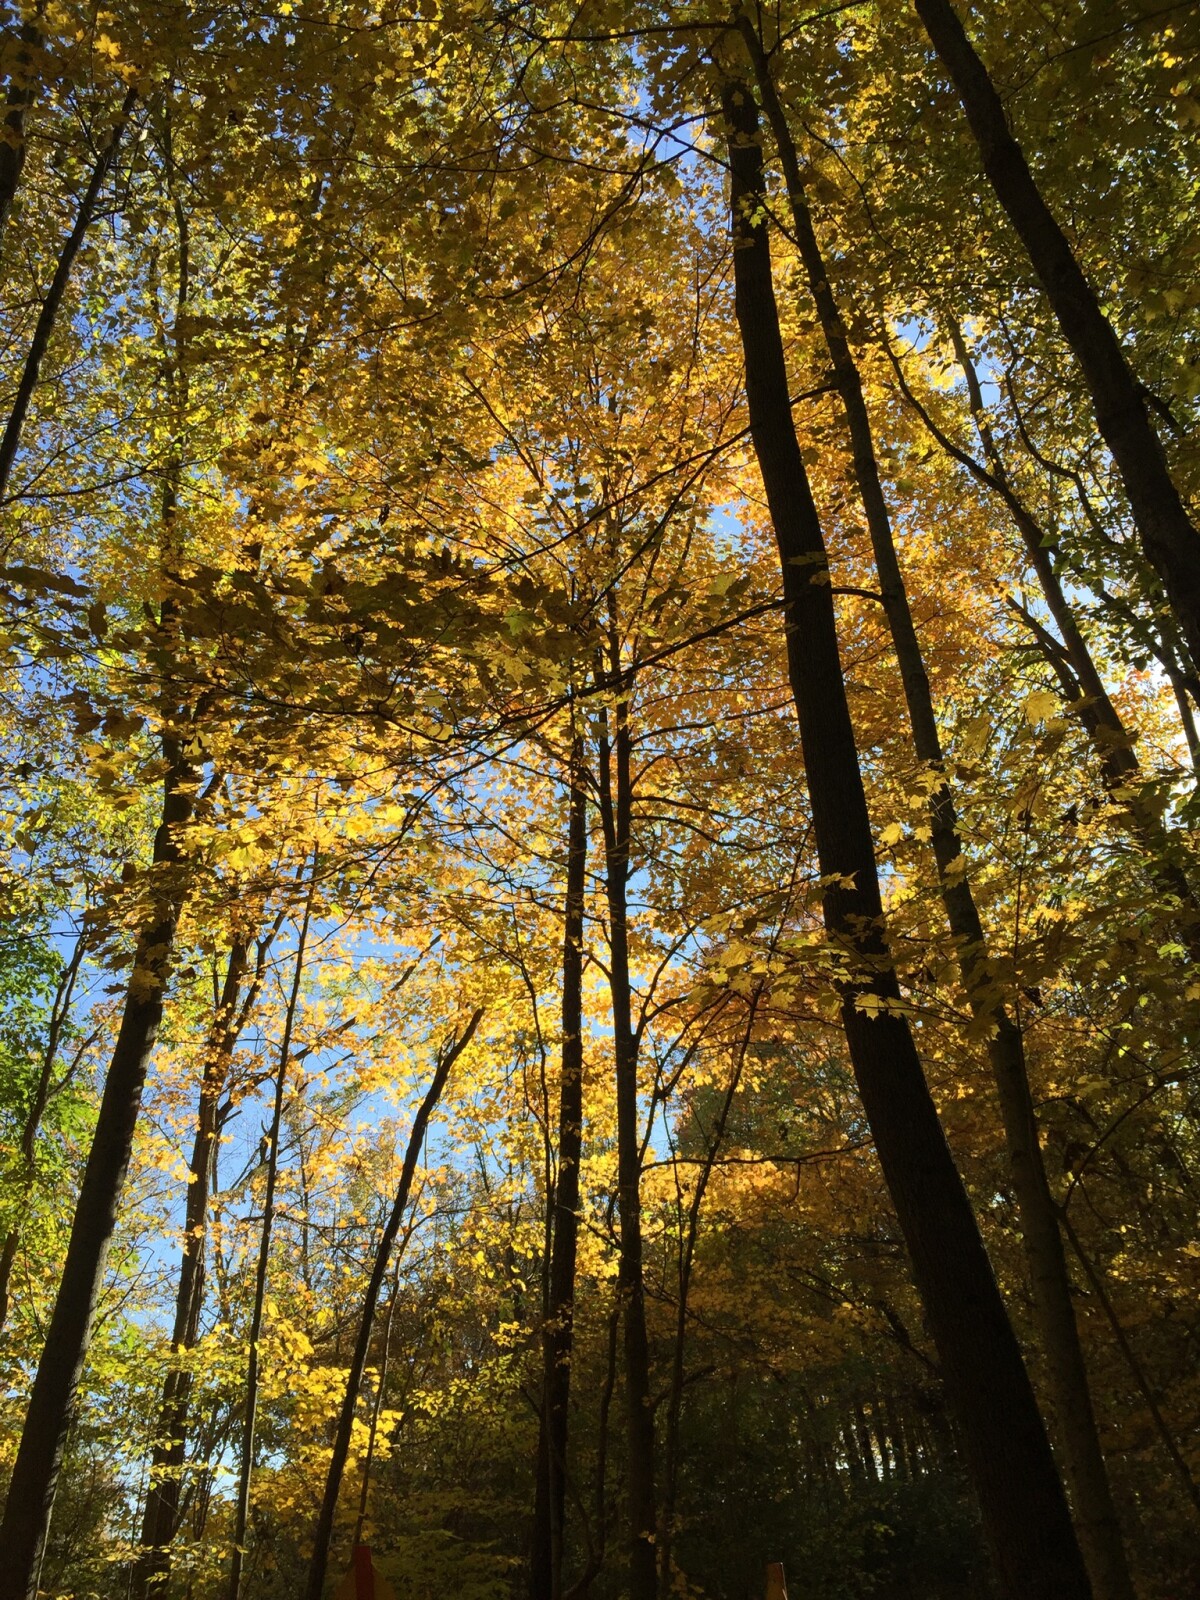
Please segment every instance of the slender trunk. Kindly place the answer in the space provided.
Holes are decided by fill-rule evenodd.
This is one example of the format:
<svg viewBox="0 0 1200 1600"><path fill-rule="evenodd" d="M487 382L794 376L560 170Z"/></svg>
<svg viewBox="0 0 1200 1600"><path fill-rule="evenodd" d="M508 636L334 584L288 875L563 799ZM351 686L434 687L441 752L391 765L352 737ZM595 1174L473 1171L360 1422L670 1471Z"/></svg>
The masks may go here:
<svg viewBox="0 0 1200 1600"><path fill-rule="evenodd" d="M22 1189L25 1197L30 1195L36 1175L37 1134L53 1089L53 1074L63 1028L69 1015L72 992L86 949L82 935L76 942L71 958L60 975L53 1005L39 1076L21 1134ZM0 1253L0 1330L5 1325L10 1307L11 1276L20 1245L23 1202L17 1218L6 1234Z"/></svg>
<svg viewBox="0 0 1200 1600"><path fill-rule="evenodd" d="M914 1475L910 1466L910 1455L901 1420L892 1397L888 1395L883 1402L883 1413L892 1456L893 1472L899 1478L907 1481Z"/></svg>
<svg viewBox="0 0 1200 1600"><path fill-rule="evenodd" d="M921 408L922 417L939 442L980 481L1000 495L1019 533L1083 698L1080 707L1081 720L1097 749L1106 786L1121 786L1138 768L1132 740L1110 698L1054 567L1045 530L1013 488L986 416L982 389L960 328L952 323L949 330L956 357L965 375L972 414L990 471L951 443Z"/></svg>
<svg viewBox="0 0 1200 1600"><path fill-rule="evenodd" d="M0 1534L5 1559L0 1570L0 1600L33 1600L58 1477L130 1159L145 1080L163 1014L164 997L184 890L180 836L193 811L195 789L193 772L182 754L180 730L168 723L162 740L167 772L164 782L162 812L153 847L154 907L138 938L118 1035L113 1050L71 1230L66 1259L11 1478Z"/></svg>
<svg viewBox="0 0 1200 1600"><path fill-rule="evenodd" d="M269 1132L264 1199L249 1338L246 1397L244 1410L238 1481L235 1502L233 1547L228 1587L228 1600L238 1600L244 1562L255 1439L260 1368L259 1345L265 1304L284 1098L293 1031L303 975L304 961L316 884L317 856L314 852L298 940L292 986L285 1015Z"/></svg>
<svg viewBox="0 0 1200 1600"><path fill-rule="evenodd" d="M3 1244L0 1248L0 1329L2 1329L7 1317L11 1301L11 1279L20 1243L21 1230L19 1225L14 1225L6 1231Z"/></svg>
<svg viewBox="0 0 1200 1600"><path fill-rule="evenodd" d="M392 1291L384 1321L377 1385L372 1406L367 1445L360 1484L358 1509L353 1534L350 1542L352 1550L362 1543L368 1508L372 1469L381 1413L383 1408L390 1358L391 1335L399 1292L399 1263L392 1280ZM401 1257L406 1246L402 1245Z"/></svg>
<svg viewBox="0 0 1200 1600"><path fill-rule="evenodd" d="M607 1468L611 1404L616 1385L620 1315L620 1303L618 1299L607 1319L604 1376L599 1399L596 1433L596 1455L593 1488L593 1510L594 1536L585 1524L585 1535L588 1545L585 1567L577 1581L564 1590L564 1600L579 1600L589 1594L591 1585L605 1566L609 1522L607 1488Z"/></svg>
<svg viewBox="0 0 1200 1600"><path fill-rule="evenodd" d="M0 1575L0 1600L34 1600L57 1483L130 1160L146 1077L159 1030L187 880L182 839L195 810L199 776L184 753L198 713L173 697L169 676L159 702L164 772L161 817L153 842L146 919L137 937L125 1001L72 1224L66 1259L10 1482L0 1533L6 1563ZM137 96L130 88L108 146L98 162L42 312L14 409L1 445L0 497L19 441L22 391L36 381L36 365L51 331L73 259L81 243L102 180L111 165ZM181 461L176 451L164 479L158 561L165 581L174 583L179 553L177 522ZM169 660L179 654L181 641L177 600L169 596L160 603L156 646ZM167 386L182 419L186 402L186 375L178 358ZM187 299L186 260L181 260L179 303Z"/></svg>
<svg viewBox="0 0 1200 1600"><path fill-rule="evenodd" d="M1197 724L1187 681L1179 666L1178 654L1169 641L1164 641L1164 651L1167 657L1165 670L1171 683L1193 770L1200 777L1200 728Z"/></svg>
<svg viewBox="0 0 1200 1600"><path fill-rule="evenodd" d="M13 463L19 448L22 431L48 345L55 326L72 269L92 219L101 187L117 156L122 138L138 96L136 88L129 88L111 135L98 156L77 213L75 224L64 245L38 319L6 427L0 441L0 503L4 497Z"/></svg>
<svg viewBox="0 0 1200 1600"><path fill-rule="evenodd" d="M688 1304L702 1206L740 1084L751 1037L760 991L752 1001L738 1046L731 1075L697 1176L695 1189L689 1204L679 1258L676 1321L664 1435L662 1494L659 1510L659 1600L669 1600L674 1591L673 1570L674 1521L679 1460L679 1436L685 1375Z"/></svg>
<svg viewBox="0 0 1200 1600"><path fill-rule="evenodd" d="M1081 1541L1098 1600L1133 1600L1133 1591L1100 1442L1075 1315L1061 1233L1043 1161L1021 1030L1010 1015L992 972L985 931L966 872L953 797L947 779L932 693L897 554L860 374L844 330L837 302L809 211L795 145L757 33L746 23L742 24L782 163L799 252L827 345L850 436L854 468L870 536L884 608L900 670L915 750L934 782L929 801L931 837L947 919L957 947L960 973L973 1015L989 1029L988 1052L998 1096L1031 1284L1035 1321L1047 1368L1063 1463Z"/></svg>
<svg viewBox="0 0 1200 1600"><path fill-rule="evenodd" d="M884 1409L884 1402L878 1399L874 1403L872 1414L885 1475L889 1480L900 1474L900 1458L896 1441L892 1435L889 1415Z"/></svg>
<svg viewBox="0 0 1200 1600"><path fill-rule="evenodd" d="M1181 1485L1195 1510L1200 1514L1200 1489L1162 1411L1159 1398L1133 1348L1098 1269L1085 1250L1065 1210L1063 1220L1068 1237L1088 1280L1100 1303L1118 1346L1142 1395L1161 1442Z"/></svg>
<svg viewBox="0 0 1200 1600"><path fill-rule="evenodd" d="M863 1406L861 1401L856 1401L853 1410L853 1426L859 1445L867 1481L873 1485L877 1485L879 1481L879 1470L875 1454L874 1444Z"/></svg>
<svg viewBox="0 0 1200 1600"><path fill-rule="evenodd" d="M1195 664L1200 665L1200 539L1171 476L1159 437L1150 419L1142 388L1128 364L1120 342L1059 225L1043 197L1024 154L1011 131L1001 101L950 0L914 0L916 10L955 87L980 152L985 173L1026 250L1062 332L1080 366L1092 398L1097 424L1123 480L1145 557L1161 579Z"/></svg>
<svg viewBox="0 0 1200 1600"><path fill-rule="evenodd" d="M33 52L42 45L41 34L33 24L25 22L15 30L20 44L6 94L6 111L3 133L0 137L0 254L3 248L5 230L26 158L25 115L34 99Z"/></svg>
<svg viewBox="0 0 1200 1600"><path fill-rule="evenodd" d="M462 1033L439 1052L434 1074L414 1118L394 1202L378 1244L364 1300L319 1512L305 1590L306 1600L321 1600L327 1567L337 1502L351 1441L355 1411L370 1344L378 1301L394 1245L408 1205L411 1188L430 1116L437 1105L451 1069L471 1041L483 1014L482 1007L475 1010Z"/></svg>
<svg viewBox="0 0 1200 1600"><path fill-rule="evenodd" d="M583 739L577 733L572 740L569 776L568 837L563 956L562 1037L557 1174L549 1206L553 1217L548 1300L543 1338L543 1393L539 1434L531 1577L532 1600L561 1600L566 1477L583 1118L583 952L587 841L587 799L583 771Z"/></svg>
<svg viewBox="0 0 1200 1600"><path fill-rule="evenodd" d="M1111 699L1054 566L1045 529L1013 486L985 416L981 387L960 329L951 323L950 336L967 381L969 399L987 465L953 442L913 393L894 354L889 351L905 398L943 449L977 480L1000 497L1018 530L1059 636L1058 641L1023 608L1010 601L1034 634L1061 685L1070 710L1081 722L1096 755L1105 788L1126 813L1131 832L1145 852L1159 891L1179 903L1179 936L1194 961L1200 960L1200 908L1159 813L1137 790L1141 771L1134 738Z"/></svg>
<svg viewBox="0 0 1200 1600"><path fill-rule="evenodd" d="M218 1131L218 1102L228 1077L241 1020L248 1009L240 1003L242 985L247 969L248 941L237 938L230 949L221 995L207 1040L186 1195L183 1244L171 1341L172 1352L177 1358L192 1350L197 1343L204 1296L205 1242L213 1150ZM173 1367L167 1374L160 1398L141 1535L141 1551L133 1572L131 1594L135 1600L163 1592L170 1570L169 1546L177 1530L193 1375L189 1367Z"/></svg>
<svg viewBox="0 0 1200 1600"><path fill-rule="evenodd" d="M615 1059L618 1162L618 1214L620 1234L618 1285L622 1306L627 1435L627 1482L629 1506L629 1600L656 1600L654 1429L644 1291L640 1196L641 1159L638 1124L637 1083L638 1043L632 1023L632 995L629 960L627 891L630 861L631 788L631 752L627 698L619 698L614 710L615 738L610 742L607 732L602 736L600 758L600 805L605 841L607 902L610 927L610 983Z"/></svg>
<svg viewBox="0 0 1200 1600"><path fill-rule="evenodd" d="M847 1421L843 1426L841 1432L841 1445L851 1483L856 1487L865 1481L865 1475L857 1438L852 1421Z"/></svg>
<svg viewBox="0 0 1200 1600"><path fill-rule="evenodd" d="M899 985L887 946L870 822L841 668L826 549L793 424L785 360L773 287L756 108L747 85L727 84L724 100L730 138L736 310L744 351L751 432L780 552L785 597L789 675L799 717L812 818L824 888L824 919L831 939L844 951L848 970L841 986L843 1026L860 1093L925 1306L949 1395L962 1424L965 1451L1004 1592L1014 1600L1062 1600L1091 1593L1040 1414L962 1183L944 1138L904 1011Z"/></svg>

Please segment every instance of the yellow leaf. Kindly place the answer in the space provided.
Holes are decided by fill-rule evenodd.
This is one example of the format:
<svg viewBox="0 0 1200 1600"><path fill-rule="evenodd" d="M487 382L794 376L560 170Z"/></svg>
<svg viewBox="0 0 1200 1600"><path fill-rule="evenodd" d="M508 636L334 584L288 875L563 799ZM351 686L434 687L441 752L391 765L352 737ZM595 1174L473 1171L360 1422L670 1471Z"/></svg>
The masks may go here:
<svg viewBox="0 0 1200 1600"><path fill-rule="evenodd" d="M1059 705L1058 696L1051 691L1041 690L1030 695L1025 701L1024 710L1027 721L1032 725L1051 717L1057 712Z"/></svg>

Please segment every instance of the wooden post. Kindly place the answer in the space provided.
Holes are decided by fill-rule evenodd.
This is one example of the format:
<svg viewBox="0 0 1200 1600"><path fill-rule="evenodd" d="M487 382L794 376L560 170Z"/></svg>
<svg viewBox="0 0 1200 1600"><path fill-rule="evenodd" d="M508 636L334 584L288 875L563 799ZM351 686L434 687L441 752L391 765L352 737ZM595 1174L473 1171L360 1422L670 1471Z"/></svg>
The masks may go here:
<svg viewBox="0 0 1200 1600"><path fill-rule="evenodd" d="M787 1600L787 1589L783 1564L779 1562L772 1562L767 1564L766 1573L766 1591L765 1600Z"/></svg>

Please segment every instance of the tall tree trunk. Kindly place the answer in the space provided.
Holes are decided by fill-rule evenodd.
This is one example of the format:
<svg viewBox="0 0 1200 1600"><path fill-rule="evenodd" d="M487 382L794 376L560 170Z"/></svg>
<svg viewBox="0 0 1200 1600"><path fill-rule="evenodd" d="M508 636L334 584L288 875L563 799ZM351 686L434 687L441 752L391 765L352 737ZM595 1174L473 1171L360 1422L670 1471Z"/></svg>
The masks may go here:
<svg viewBox="0 0 1200 1600"><path fill-rule="evenodd" d="M886 617L898 661L916 754L936 782L929 799L931 837L947 919L956 944L961 977L973 1015L989 1029L988 1054L996 1087L1030 1279L1036 1327L1046 1362L1063 1466L1080 1538L1098 1600L1133 1600L1133 1590L1099 1437L1079 1335L1056 1208L1045 1171L1021 1031L1011 1016L993 973L985 931L965 868L953 797L948 783L931 689L897 554L862 383L811 217L796 148L759 37L747 20L743 29L783 167L797 245L829 353L851 443L854 470L869 531Z"/></svg>
<svg viewBox="0 0 1200 1600"><path fill-rule="evenodd" d="M616 1082L619 1248L618 1290L622 1304L629 1518L629 1600L656 1600L654 1425L645 1309L640 1197L641 1158L638 1123L637 1082L638 1044L632 1021L632 995L629 960L627 891L630 863L632 784L628 700L621 696L610 714L615 720L614 738L603 732L600 751L600 808L605 841L605 885L610 928L610 985ZM613 642L613 680L619 684L618 645Z"/></svg>
<svg viewBox="0 0 1200 1600"><path fill-rule="evenodd" d="M197 706L179 703L169 669L159 705L164 773L160 820L153 843L145 920L137 937L121 1020L108 1070L43 1354L33 1386L0 1528L0 1547L6 1560L0 1575L0 1600L34 1600L55 1492L128 1168L148 1069L160 1026L187 880L182 838L195 811L199 777L185 753L197 719ZM138 95L130 88L107 146L101 153L41 313L12 414L0 445L0 498L18 446L21 426L72 265ZM167 369L167 391L178 429L164 480L158 562L168 588L175 583L180 551L177 521L188 381L179 347ZM169 663L180 658L182 640L178 601L170 592L160 603L154 646ZM188 277L185 244L182 240L177 309L187 301Z"/></svg>
<svg viewBox="0 0 1200 1600"><path fill-rule="evenodd" d="M19 44L6 95L6 110L3 133L0 137L0 256L2 256L5 231L26 158L25 115L34 98L35 84L33 69L33 54L42 44L41 33L31 22L24 22L15 31Z"/></svg>
<svg viewBox="0 0 1200 1600"><path fill-rule="evenodd" d="M1058 223L1042 195L1023 152L1010 129L1002 103L950 0L914 0L915 8L956 89L981 155L984 171L1027 252L1060 327L1079 364L1092 397L1098 427L1121 476L1146 558L1161 580L1195 664L1200 669L1200 537L1173 482L1159 437L1150 419L1143 390L1129 366L1119 340Z"/></svg>
<svg viewBox="0 0 1200 1600"><path fill-rule="evenodd" d="M238 937L231 946L219 1001L207 1039L186 1194L183 1244L171 1341L172 1353L178 1357L191 1351L197 1343L204 1297L205 1245L213 1150L218 1134L218 1104L229 1075L235 1046L261 975L262 959L249 996L244 1002L241 989L247 972L249 941ZM165 1378L159 1405L138 1558L134 1568L131 1591L136 1600L164 1591L170 1569L169 1547L178 1526L193 1374L187 1367L173 1367Z"/></svg>
<svg viewBox="0 0 1200 1600"><path fill-rule="evenodd" d="M58 1477L128 1168L146 1075L158 1033L184 889L180 835L193 814L195 777L182 752L182 730L168 723L161 738L166 766L161 817L153 846L153 909L137 940L119 1031L112 1055L76 1209L58 1294L31 1394L0 1529L0 1600L34 1600Z"/></svg>
<svg viewBox="0 0 1200 1600"><path fill-rule="evenodd" d="M548 1199L552 1220L548 1302L543 1337L543 1376L531 1569L531 1600L561 1600L566 1477L583 1118L583 946L588 832L583 738L577 733L573 736L569 764L568 833L562 978L562 1051L559 1099L557 1172L552 1195Z"/></svg>
<svg viewBox="0 0 1200 1600"><path fill-rule="evenodd" d="M756 108L747 84L728 83L723 100L730 136L736 311L743 344L751 432L780 553L785 597L789 675L798 713L813 825L824 884L823 910L830 938L845 951L849 969L841 987L843 1023L855 1076L939 1353L945 1384L962 1426L965 1451L1003 1591L1014 1600L1063 1600L1092 1593L1040 1414L963 1186L943 1134L903 1010L899 985L886 941L871 828L842 674L824 539L792 421L787 372L773 287Z"/></svg>
<svg viewBox="0 0 1200 1600"><path fill-rule="evenodd" d="M122 138L138 96L136 88L129 88L110 136L97 158L78 210L74 226L61 251L55 272L39 315L8 420L0 440L0 503L4 497L13 463L19 448L23 427L74 264L93 216L101 187L118 154Z"/></svg>
<svg viewBox="0 0 1200 1600"><path fill-rule="evenodd" d="M227 1600L239 1600L245 1553L255 1441L260 1370L259 1346L265 1305L286 1078L291 1055L291 1044L300 992L315 889L318 858L314 851L298 940L292 984L285 1015L269 1130L265 1187L248 1347L247 1375L238 1478L234 1509L234 1530Z"/></svg>
<svg viewBox="0 0 1200 1600"><path fill-rule="evenodd" d="M408 1206L411 1187L430 1116L437 1105L451 1069L471 1041L484 1011L476 1008L462 1032L439 1052L434 1074L414 1118L394 1202L378 1244L364 1299L319 1512L305 1590L306 1600L321 1600L337 1503L352 1436L354 1417L372 1335L378 1301L399 1229Z"/></svg>

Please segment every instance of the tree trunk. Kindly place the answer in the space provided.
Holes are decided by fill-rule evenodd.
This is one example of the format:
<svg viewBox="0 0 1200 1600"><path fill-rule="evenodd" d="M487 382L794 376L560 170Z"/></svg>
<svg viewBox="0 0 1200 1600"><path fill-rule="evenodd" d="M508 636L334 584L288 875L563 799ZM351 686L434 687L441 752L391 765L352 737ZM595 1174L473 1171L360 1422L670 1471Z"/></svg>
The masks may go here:
<svg viewBox="0 0 1200 1600"><path fill-rule="evenodd" d="M194 776L182 753L179 730L168 727L162 741L168 769L164 782L162 813L153 848L155 895L153 915L138 937L118 1035L112 1055L71 1230L66 1259L11 1478L0 1535L4 1558L0 1573L0 1600L34 1600L58 1477L131 1154L145 1080L163 1014L164 997L184 890L179 834L189 821L194 805Z"/></svg>
<svg viewBox="0 0 1200 1600"><path fill-rule="evenodd" d="M678 1268L678 1295L664 1436L662 1492L659 1513L659 1600L669 1600L674 1591L673 1557L675 1513L679 1460L679 1438L684 1387L689 1296L702 1207L741 1081L761 990L753 996L735 1055L733 1067L697 1176L695 1189L682 1224Z"/></svg>
<svg viewBox="0 0 1200 1600"><path fill-rule="evenodd" d="M539 1433L531 1575L531 1600L561 1600L566 1475L583 1116L583 1018L582 991L587 839L587 794L584 786L582 737L576 734L572 742L569 776L568 844L563 955L562 1018L562 1057L559 1102L558 1167L553 1193L548 1199L553 1219L548 1300L543 1338L543 1393Z"/></svg>
<svg viewBox="0 0 1200 1600"><path fill-rule="evenodd" d="M931 837L947 919L956 944L961 975L973 1016L989 1028L988 1053L996 1087L1031 1283L1036 1326L1046 1362L1064 1469L1077 1525L1098 1600L1133 1600L1133 1591L1099 1437L1073 1305L1063 1243L1043 1161L1022 1036L993 977L985 931L966 872L930 685L897 554L860 374L844 330L837 302L809 211L795 145L758 36L747 22L742 26L782 162L798 248L830 356L850 438L854 468L870 536L885 612L899 665L916 754L938 782L929 799ZM1110 704L1093 669L1103 706Z"/></svg>
<svg viewBox="0 0 1200 1600"><path fill-rule="evenodd" d="M41 309L5 430L0 440L0 504L4 498L12 466L19 448L24 423L40 373L41 364L53 332L72 269L92 219L101 187L117 156L123 135L138 96L136 88L129 88L109 139L97 158L78 210L75 224L62 249L54 275Z"/></svg>
<svg viewBox="0 0 1200 1600"><path fill-rule="evenodd" d="M799 718L814 832L824 884L823 913L831 940L844 951L848 970L841 986L843 1023L857 1083L936 1343L946 1386L962 1426L965 1451L1003 1591L1014 1600L1061 1600L1091 1593L1041 1417L967 1197L944 1137L903 1010L899 984L888 952L871 830L840 662L826 548L793 425L787 373L772 280L756 109L748 87L731 82L723 96L730 137L736 310L744 351L751 433L780 553L785 597L789 675Z"/></svg>
<svg viewBox="0 0 1200 1600"><path fill-rule="evenodd" d="M902 1421L892 1397L888 1395L883 1402L883 1412L890 1449L894 1475L905 1482L915 1475L910 1466L910 1457Z"/></svg>
<svg viewBox="0 0 1200 1600"><path fill-rule="evenodd" d="M1185 1457L1167 1424L1158 1396L1132 1346L1127 1333L1122 1325L1101 1273L1085 1250L1064 1207L1063 1216L1064 1226L1074 1250L1108 1321L1119 1349L1143 1397L1156 1431L1180 1483L1196 1511L1200 1514L1200 1490Z"/></svg>
<svg viewBox="0 0 1200 1600"><path fill-rule="evenodd" d="M240 995L247 968L248 940L236 938L230 950L221 995L207 1040L185 1204L184 1235L171 1344L175 1357L191 1351L197 1343L204 1296L205 1240L213 1150L218 1132L218 1103L229 1073L236 1041L248 1010ZM189 1369L175 1367L167 1373L159 1405L140 1543L142 1548L134 1568L131 1593L137 1600L164 1591L170 1568L169 1547L177 1528L193 1375Z"/></svg>
<svg viewBox="0 0 1200 1600"><path fill-rule="evenodd" d="M258 1348L265 1304L284 1099L293 1032L303 975L303 968L316 883L317 857L314 851L304 910L298 937L294 974L284 1021L268 1139L266 1179L249 1339L246 1391L237 1489L234 1510L234 1532L227 1600L238 1600L244 1561L256 1428L260 1365Z"/></svg>
<svg viewBox="0 0 1200 1600"><path fill-rule="evenodd" d="M36 1172L37 1138L43 1116L53 1091L53 1075L60 1039L69 1014L74 985L85 953L85 940L82 933L77 940L70 960L61 972L54 999L38 1081L22 1130L20 1143L24 1194L28 1196L33 1188ZM22 1229L19 1211L17 1221L9 1228L0 1251L0 1330L5 1325L10 1307L11 1274L18 1254Z"/></svg>
<svg viewBox="0 0 1200 1600"><path fill-rule="evenodd" d="M632 996L629 964L627 892L630 857L631 800L631 754L627 699L620 698L614 708L615 738L602 735L600 757L600 807L605 839L606 893L610 927L610 981L617 1110L619 1255L618 1291L622 1302L627 1434L627 1482L629 1505L629 1600L656 1600L654 1420L645 1311L640 1200L640 1152L637 1093L638 1043L632 1023ZM620 669L614 644L613 674Z"/></svg>
<svg viewBox="0 0 1200 1600"><path fill-rule="evenodd" d="M1171 476L1159 437L1150 420L1142 388L1130 368L1120 342L1059 225L1042 196L1025 157L1009 127L1003 105L950 0L915 0L915 8L958 94L981 155L984 172L1026 250L1064 336L1075 355L1091 394L1097 423L1123 481L1146 559L1161 579L1195 664L1200 667L1200 539Z"/></svg>
<svg viewBox="0 0 1200 1600"><path fill-rule="evenodd" d="M1013 487L984 413L982 391L961 331L951 322L950 337L967 381L970 403L987 465L953 442L913 393L894 354L890 352L904 396L942 448L1003 501L1020 535L1062 644L1023 609L1010 600L1036 637L1072 711L1082 725L1096 754L1105 788L1126 813L1131 832L1145 852L1158 890L1179 904L1178 932L1193 961L1200 961L1200 908L1158 810L1137 790L1141 772L1134 739L1111 700L1053 564L1045 529Z"/></svg>
<svg viewBox="0 0 1200 1600"><path fill-rule="evenodd" d="M15 30L21 46L16 55L16 66L10 77L6 98L7 111L4 120L4 131L0 138L0 254L3 250L4 234L26 158L25 115L34 98L33 52L43 44L40 32L32 23L24 22Z"/></svg>
<svg viewBox="0 0 1200 1600"><path fill-rule="evenodd" d="M587 1542L587 1555L584 1570L565 1592L573 1600L586 1600L592 1583L605 1566L609 1521L607 1487L607 1469L611 1406L617 1375L620 1304L618 1299L606 1319L606 1332L604 1376L600 1391L595 1439L596 1447L593 1486L593 1514L591 1528L585 1521L584 1531Z"/></svg>
<svg viewBox="0 0 1200 1600"><path fill-rule="evenodd" d="M338 1497L351 1442L355 1412L371 1339L378 1301L395 1241L408 1204L411 1186L430 1117L437 1104L454 1063L470 1043L483 1014L482 1008L475 1010L462 1033L441 1051L428 1089L414 1117L394 1203L376 1249L371 1276L367 1286L323 1492L305 1590L306 1600L321 1600Z"/></svg>
<svg viewBox="0 0 1200 1600"><path fill-rule="evenodd" d="M858 1440L867 1479L872 1485L879 1485L879 1468L876 1457L873 1437L861 1401L856 1401L853 1409L854 1417L854 1427Z"/></svg>
<svg viewBox="0 0 1200 1600"><path fill-rule="evenodd" d="M362 1544L369 1503L372 1468L385 1396L389 1367L392 1330L399 1293L399 1262L392 1277L392 1291L384 1321L375 1395L371 1409L367 1446L363 1463L359 1493L359 1502L351 1544L352 1549Z"/></svg>

